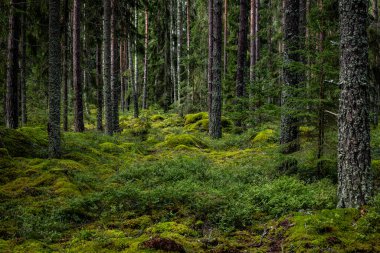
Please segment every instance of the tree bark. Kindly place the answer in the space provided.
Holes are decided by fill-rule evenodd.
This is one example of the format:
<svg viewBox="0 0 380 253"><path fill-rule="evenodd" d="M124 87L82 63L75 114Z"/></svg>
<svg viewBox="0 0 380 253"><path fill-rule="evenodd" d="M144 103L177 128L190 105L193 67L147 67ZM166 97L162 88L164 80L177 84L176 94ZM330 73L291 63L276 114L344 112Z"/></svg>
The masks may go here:
<svg viewBox="0 0 380 253"><path fill-rule="evenodd" d="M19 122L18 101L18 67L19 49L20 27L20 13L16 10L19 6L22 0L11 0L10 4L11 4L9 16L9 23L8 44L7 67L6 92L6 127L14 129L18 127Z"/></svg>
<svg viewBox="0 0 380 253"><path fill-rule="evenodd" d="M340 42L340 47L341 51L340 62L340 82L341 90L338 121L339 128L338 137L338 207L345 208L356 208L367 204L372 193L371 159L370 148L370 135L368 93L368 40L366 31L368 15L368 2L364 0L339 0Z"/></svg>
<svg viewBox="0 0 380 253"><path fill-rule="evenodd" d="M119 132L119 100L120 92L119 71L118 40L116 32L116 18L117 20L116 13L117 5L116 0L111 0L111 91L112 113L112 124L113 132Z"/></svg>
<svg viewBox="0 0 380 253"><path fill-rule="evenodd" d="M63 129L64 131L68 131L68 55L69 51L68 46L69 48L68 37L68 27L67 22L68 24L69 19L68 0L64 0L63 15L63 40L62 47L63 55L62 53L63 59L62 81L63 87L63 120Z"/></svg>
<svg viewBox="0 0 380 253"><path fill-rule="evenodd" d="M137 34L135 34L134 39L134 83L133 97L134 99L134 118L138 118L139 116L138 96L138 62L137 43ZM137 7L135 6L134 14L135 16L135 25L136 33L138 30L138 16Z"/></svg>
<svg viewBox="0 0 380 253"><path fill-rule="evenodd" d="M148 39L149 33L148 35L149 22L148 18L149 18L148 14L148 10L146 6L145 13L145 31L144 56L144 67L143 94L143 99L142 104L143 109L147 109L147 83L148 65Z"/></svg>
<svg viewBox="0 0 380 253"><path fill-rule="evenodd" d="M169 35L170 45L170 52L169 50L170 56L171 72L171 76L173 87L173 97L175 104L178 100L177 95L177 87L176 89L177 84L176 67L174 58L176 54L176 43L173 36L175 29L174 14L174 10L173 5L174 7L174 1L170 0L170 10L169 8L170 16L170 31Z"/></svg>
<svg viewBox="0 0 380 253"><path fill-rule="evenodd" d="M104 17L103 28L103 65L104 63L103 70L103 75L104 97L105 121L105 133L109 135L113 134L112 108L111 84L111 0L103 0Z"/></svg>
<svg viewBox="0 0 380 253"><path fill-rule="evenodd" d="M228 0L224 0L224 38L223 55L223 76L224 80L226 78L227 68L227 63L228 65L227 58L227 48L228 30Z"/></svg>
<svg viewBox="0 0 380 253"><path fill-rule="evenodd" d="M213 81L212 76L213 56L213 5L213 1L215 0L208 0L208 12L209 24L208 45L208 106L209 116L211 116L212 102L212 87Z"/></svg>
<svg viewBox="0 0 380 253"><path fill-rule="evenodd" d="M251 99L253 96L253 92L255 77L256 54L256 24L255 26L256 18L256 5L255 0L250 0L250 67L249 71L250 75L249 74L250 82L250 86L249 93Z"/></svg>
<svg viewBox="0 0 380 253"><path fill-rule="evenodd" d="M74 130L77 132L84 132L83 111L83 93L82 82L81 57L81 50L80 41L81 27L80 29L81 22L80 17L81 9L81 5L80 0L74 0L73 19L73 80L75 100L74 101Z"/></svg>
<svg viewBox="0 0 380 253"><path fill-rule="evenodd" d="M57 158L61 156L60 122L60 91L61 85L61 58L60 35L60 0L49 0L49 120L48 125L49 147L49 157L53 158Z"/></svg>
<svg viewBox="0 0 380 253"><path fill-rule="evenodd" d="M191 75L190 68L190 27L190 0L186 0L186 17L187 23L186 21L187 26L187 30L186 28L187 34L187 44L186 42L187 48L187 93L190 94L190 73ZM192 85L191 98L192 103L193 105L194 97L194 85Z"/></svg>
<svg viewBox="0 0 380 253"><path fill-rule="evenodd" d="M182 39L182 0L177 0L177 76L177 91L178 105L182 104L181 103L181 59Z"/></svg>
<svg viewBox="0 0 380 253"><path fill-rule="evenodd" d="M243 97L244 99L245 93L245 80L246 62L247 50L248 44L247 46L248 24L248 0L240 0L240 9L239 24L238 45L237 62L236 85L237 109L241 113L243 109L242 102ZM236 122L236 126L241 126L241 121L240 117Z"/></svg>
<svg viewBox="0 0 380 253"><path fill-rule="evenodd" d="M259 31L260 27L259 24L260 17L259 13L260 7L260 0L256 0L255 2L256 6L255 11L255 35L256 33L255 40L255 45L256 53L255 51L256 62L258 62L260 58L260 44Z"/></svg>
<svg viewBox="0 0 380 253"><path fill-rule="evenodd" d="M294 116L295 111L294 104L291 100L296 97L295 91L299 84L299 78L296 70L294 70L294 63L299 61L299 56L297 50L299 50L300 45L299 40L299 0L285 0L284 23L284 63L285 65L283 74L284 78L284 84L282 94L282 105L281 128L280 144L282 145L282 153L287 154L295 152L299 149L299 139L298 120L296 116Z"/></svg>
<svg viewBox="0 0 380 253"><path fill-rule="evenodd" d="M222 59L221 55L222 51L222 0L214 0L213 3L213 39L212 37L213 45L212 56L213 60L212 69L212 102L211 113L209 119L209 133L212 138L221 138L222 136L221 116L222 102L222 86L221 81L222 63Z"/></svg>
<svg viewBox="0 0 380 253"><path fill-rule="evenodd" d="M96 54L96 77L97 97L97 130L102 131L103 131L103 92L102 71L102 57L101 55L102 51L101 46L101 42L100 39L97 43Z"/></svg>
<svg viewBox="0 0 380 253"><path fill-rule="evenodd" d="M26 93L26 29L27 23L26 25L26 20L27 2L22 3L22 9L23 11L21 19L21 46L20 51L21 49L20 70L20 85L21 113L21 122L24 127L27 123L27 113L26 98L27 100Z"/></svg>

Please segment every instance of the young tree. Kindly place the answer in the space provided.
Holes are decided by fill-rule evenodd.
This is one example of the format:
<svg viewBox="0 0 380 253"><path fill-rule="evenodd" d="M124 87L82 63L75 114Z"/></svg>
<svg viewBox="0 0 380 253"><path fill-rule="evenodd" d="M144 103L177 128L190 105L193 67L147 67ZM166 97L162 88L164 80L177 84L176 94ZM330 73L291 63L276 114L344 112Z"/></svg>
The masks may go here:
<svg viewBox="0 0 380 253"><path fill-rule="evenodd" d="M221 116L222 102L222 92L221 75L222 61L221 57L222 49L222 0L213 0L213 33L212 40L213 44L212 51L212 94L211 111L209 119L209 133L212 138L221 138L222 136Z"/></svg>
<svg viewBox="0 0 380 253"><path fill-rule="evenodd" d="M60 137L60 98L61 76L61 59L60 36L60 0L49 0L49 121L48 125L49 145L49 156L53 158L57 158L61 156Z"/></svg>
<svg viewBox="0 0 380 253"><path fill-rule="evenodd" d="M339 0L340 46L341 50L340 61L340 82L341 92L340 96L338 124L339 128L338 137L338 207L345 208L359 207L367 204L372 192L371 167L370 142L369 108L368 99L368 40L366 31L368 14L368 1L362 0Z"/></svg>
<svg viewBox="0 0 380 253"><path fill-rule="evenodd" d="M299 82L298 74L294 67L294 63L299 61L299 56L297 50L299 50L299 0L285 0L284 19L284 63L285 65L283 73L284 82L282 94L282 106L281 127L280 144L283 145L282 152L285 154L293 153L299 149L299 137L298 120L294 113L295 109L292 101L295 97L295 91Z"/></svg>
<svg viewBox="0 0 380 253"><path fill-rule="evenodd" d="M248 12L248 0L240 0L240 9L239 24L238 47L237 63L236 86L236 94L239 112L241 112L243 108L242 105L242 100L245 95L245 80L246 60L247 50L248 44L247 46ZM241 119L239 118L236 122L236 126L241 126Z"/></svg>
<svg viewBox="0 0 380 253"><path fill-rule="evenodd" d="M105 133L109 135L113 134L112 108L111 89L111 0L103 0L104 21L103 22L103 75L104 97L105 119Z"/></svg>
<svg viewBox="0 0 380 253"><path fill-rule="evenodd" d="M6 92L6 102L5 106L6 112L6 126L9 128L17 128L19 123L18 100L18 67L19 49L20 27L20 13L17 9L22 1L20 0L11 0L10 4L9 23L8 44L7 67Z"/></svg>
<svg viewBox="0 0 380 253"><path fill-rule="evenodd" d="M84 132L83 109L83 97L82 82L81 57L80 37L81 31L81 20L80 16L81 10L81 0L74 0L73 5L74 6L73 11L73 77L74 97L75 95L74 104L74 130L77 132Z"/></svg>

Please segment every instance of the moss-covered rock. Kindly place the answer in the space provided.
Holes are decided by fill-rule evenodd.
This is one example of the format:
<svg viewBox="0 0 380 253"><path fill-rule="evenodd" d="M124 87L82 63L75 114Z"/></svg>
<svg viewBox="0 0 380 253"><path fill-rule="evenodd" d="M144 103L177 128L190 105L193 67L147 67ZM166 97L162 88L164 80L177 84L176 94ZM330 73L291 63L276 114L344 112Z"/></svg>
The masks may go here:
<svg viewBox="0 0 380 253"><path fill-rule="evenodd" d="M163 147L174 148L180 145L184 145L189 147L206 148L209 146L204 142L194 136L190 134L183 134L175 135L173 134L171 135L166 136L165 141L156 145L156 147Z"/></svg>
<svg viewBox="0 0 380 253"><path fill-rule="evenodd" d="M269 142L273 142L277 140L276 139L275 131L271 129L267 129L262 131L261 131L256 135L252 141L255 145L256 143L260 144Z"/></svg>
<svg viewBox="0 0 380 253"><path fill-rule="evenodd" d="M189 114L185 116L185 121L184 125L187 126L187 125L195 123L201 120L202 120L208 119L208 113L206 112L198 112L200 113L193 114Z"/></svg>

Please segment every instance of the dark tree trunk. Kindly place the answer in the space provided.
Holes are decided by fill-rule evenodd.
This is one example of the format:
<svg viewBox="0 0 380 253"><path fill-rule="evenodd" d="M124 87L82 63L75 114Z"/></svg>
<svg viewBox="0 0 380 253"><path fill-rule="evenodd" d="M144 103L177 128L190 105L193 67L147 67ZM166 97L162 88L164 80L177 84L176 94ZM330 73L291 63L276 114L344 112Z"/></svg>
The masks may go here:
<svg viewBox="0 0 380 253"><path fill-rule="evenodd" d="M224 0L224 39L223 56L223 76L224 80L226 78L227 68L227 63L228 65L227 58L227 48L228 30L228 0Z"/></svg>
<svg viewBox="0 0 380 253"><path fill-rule="evenodd" d="M112 116L112 110L111 85L111 0L103 0L104 17L103 28L103 46L104 54L103 65L104 63L103 70L103 74L104 96L105 120L105 133L109 135L113 135Z"/></svg>
<svg viewBox="0 0 380 253"><path fill-rule="evenodd" d="M112 122L113 132L119 132L119 105L118 107L119 102L120 90L119 74L118 43L116 29L116 8L117 10L116 0L111 0L111 89L112 99L111 97L112 103Z"/></svg>
<svg viewBox="0 0 380 253"><path fill-rule="evenodd" d="M212 69L212 100L211 113L209 119L209 133L212 138L221 138L222 136L221 116L222 102L222 88L221 79L222 59L221 55L222 51L222 0L214 0L213 3L213 39L212 37L213 45L212 55L213 60Z"/></svg>
<svg viewBox="0 0 380 253"><path fill-rule="evenodd" d="M299 56L297 50L299 50L299 0L285 0L284 21L284 70L283 74L284 78L284 84L282 94L282 105L281 128L280 142L282 145L282 152L285 154L293 153L299 149L299 137L298 120L296 116L294 116L295 111L294 104L291 100L296 96L295 91L299 84L299 77L293 66L295 62L299 61Z"/></svg>
<svg viewBox="0 0 380 253"><path fill-rule="evenodd" d="M8 44L7 67L6 92L6 127L14 129L18 127L18 106L19 108L18 99L18 68L19 48L20 26L20 13L16 10L19 6L21 0L11 0L10 4L11 4L9 16L9 23Z"/></svg>
<svg viewBox="0 0 380 253"><path fill-rule="evenodd" d="M63 68L62 72L63 86L63 129L64 131L68 131L68 54L69 50L68 48L69 44L68 43L68 32L67 23L69 19L68 0L64 0L63 17L63 42L62 46L63 56Z"/></svg>
<svg viewBox="0 0 380 253"><path fill-rule="evenodd" d="M246 86L245 82L246 64L247 49L248 45L247 46L248 24L248 0L240 0L240 10L238 44L237 65L236 84L237 108L238 112L242 112L243 108L242 104L245 93ZM240 116L236 123L237 126L241 126L241 119Z"/></svg>
<svg viewBox="0 0 380 253"><path fill-rule="evenodd" d="M80 0L74 0L73 19L73 75L74 97L75 95L74 104L74 130L77 132L84 132L83 109L83 101L82 78L81 62L80 64L81 58L80 35L80 29L81 22L80 18L81 8L81 4Z"/></svg>
<svg viewBox="0 0 380 253"><path fill-rule="evenodd" d="M149 20L147 19L149 18L148 13L147 7L146 6L145 13L145 31L144 54L144 67L143 94L142 107L143 109L147 109L147 83L148 65L148 35L149 37L148 30L149 26L148 25Z"/></svg>
<svg viewBox="0 0 380 253"><path fill-rule="evenodd" d="M364 0L340 0L339 4L340 36L340 46L341 50L340 67L340 82L341 87L340 104L338 124L339 125L338 142L338 207L344 208L359 207L367 204L372 192L371 160L370 149L370 135L368 93L368 41L366 29L367 25L368 9L368 2Z"/></svg>
<svg viewBox="0 0 380 253"><path fill-rule="evenodd" d="M22 10L23 10L21 22L22 22L21 27L21 46L20 51L21 49L20 70L20 92L21 98L20 96L21 102L21 122L24 127L27 123L27 116L26 95L26 28L27 24L26 23L26 18L27 4L25 1L22 5Z"/></svg>
<svg viewBox="0 0 380 253"><path fill-rule="evenodd" d="M56 158L60 157L61 153L60 124L60 104L61 70L61 62L60 31L60 0L49 0L49 121L48 125L49 145L49 157Z"/></svg>
<svg viewBox="0 0 380 253"><path fill-rule="evenodd" d="M97 130L102 131L103 131L103 90L102 73L101 67L102 69L102 57L101 59L102 52L101 45L101 41L97 41L96 56L96 77L97 97Z"/></svg>
<svg viewBox="0 0 380 253"><path fill-rule="evenodd" d="M208 108L209 116L211 116L212 100L212 76L213 56L213 1L215 0L208 0L208 10L209 24L208 45Z"/></svg>
<svg viewBox="0 0 380 253"><path fill-rule="evenodd" d="M250 87L249 92L251 99L253 96L253 92L255 77L256 54L256 24L255 26L256 18L256 5L255 0L250 0L250 76L249 74L250 82Z"/></svg>
<svg viewBox="0 0 380 253"><path fill-rule="evenodd" d="M182 0L177 0L177 76L177 91L178 105L182 104L181 103L181 92L182 94L181 87L181 82L182 78L181 71L181 60L182 40L182 34L183 30L182 25Z"/></svg>
<svg viewBox="0 0 380 253"><path fill-rule="evenodd" d="M138 35L136 33L134 36L134 69L133 67L134 75L134 87L133 91L134 109L134 118L138 118L139 117L138 94L139 90L138 89L138 62L137 43L137 39ZM134 13L134 17L135 27L136 31L138 31L138 15L137 8L135 5Z"/></svg>
<svg viewBox="0 0 380 253"><path fill-rule="evenodd" d="M255 35L256 33L255 40L255 45L256 53L255 51L256 62L258 62L260 57L260 45L259 30L260 28L259 23L260 17L259 13L260 7L260 0L256 0L255 2L256 6L255 11Z"/></svg>

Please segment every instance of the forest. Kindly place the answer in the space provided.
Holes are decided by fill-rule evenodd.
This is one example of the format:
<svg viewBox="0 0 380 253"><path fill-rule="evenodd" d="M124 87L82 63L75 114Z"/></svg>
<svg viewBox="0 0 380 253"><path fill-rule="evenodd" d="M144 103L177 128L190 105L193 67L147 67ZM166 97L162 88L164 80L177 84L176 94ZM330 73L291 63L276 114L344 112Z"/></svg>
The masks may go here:
<svg viewBox="0 0 380 253"><path fill-rule="evenodd" d="M86 252L188 252L221 253L264 252L380 252L380 35L379 0L52 0L1 0L0 5L0 181L0 252Z"/></svg>

